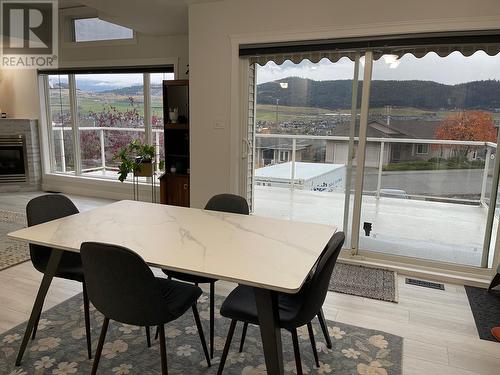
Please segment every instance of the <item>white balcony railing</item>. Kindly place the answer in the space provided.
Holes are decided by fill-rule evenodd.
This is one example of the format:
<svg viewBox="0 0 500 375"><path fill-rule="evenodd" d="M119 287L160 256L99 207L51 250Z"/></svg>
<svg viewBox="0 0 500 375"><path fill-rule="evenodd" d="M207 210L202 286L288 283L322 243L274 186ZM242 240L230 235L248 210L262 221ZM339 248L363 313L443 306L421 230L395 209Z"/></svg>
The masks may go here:
<svg viewBox="0 0 500 375"><path fill-rule="evenodd" d="M107 166L106 163L105 134L107 132L114 131L134 133L145 133L145 128L143 127L134 128L128 127L129 128L121 127L78 127L80 132L89 131L98 132L99 136L101 165L97 167L87 168L82 168L82 173L98 171L117 171L117 167ZM65 174L67 170L66 166L66 162L64 140L64 131L72 131L72 128L67 126L58 126L53 123L52 128L53 133L57 134L57 138L53 137L57 140L60 152L57 156L61 166L61 172ZM160 151L160 137L164 133L164 129L152 128L153 138L153 144L155 147L155 165L158 167L160 163L161 156Z"/></svg>
<svg viewBox="0 0 500 375"><path fill-rule="evenodd" d="M491 142L479 141L467 141L424 139L396 138L368 138L367 139L367 150L369 144L378 144L377 176L376 189L372 190L364 190L363 194L374 195L378 199L381 193L384 167L386 164L384 159L387 154L383 154L389 144L401 144L430 145L426 147L442 146L443 149L447 149L461 147L468 147L477 149L481 149L484 154L484 165L482 173L480 195L479 199L456 198L427 194L407 194L410 199L418 199L446 201L457 203L488 205L489 197L487 193L487 187L488 177L492 170L493 165L492 161L496 153L496 144ZM298 182L295 177L295 169L297 150L297 141L316 141L349 143L349 137L345 136L325 136L303 135L261 134L256 134L256 147L259 148L259 140L266 139L288 140L291 153L291 158L285 161L291 161L290 189L294 189ZM354 142L359 141L358 137L354 137ZM347 165L347 152L346 150L345 162ZM327 162L326 160L316 161L321 163ZM420 158L425 158L422 154ZM278 158L275 162L280 162ZM327 161L331 163L336 161Z"/></svg>
<svg viewBox="0 0 500 375"><path fill-rule="evenodd" d="M376 190L365 190L363 194L372 194L379 198L382 188L384 161L384 150L388 144L417 144L442 146L446 148L463 146L486 149L483 166L480 199L453 198L429 194L407 194L410 199L419 199L447 201L458 203L488 205L488 177L493 165L492 161L496 153L496 144L491 142L424 139L378 138L367 138L367 144L379 143ZM286 135L281 134L256 134L257 147L260 139L282 139L291 141L291 156L290 160L292 164L290 180L290 188L295 189L297 182L295 175L295 167L297 151L297 141L320 141L349 142L349 137L345 136ZM116 171L117 168L106 165L105 144L106 132L115 131L137 133L145 132L145 128L99 127L79 127L80 132L93 131L99 134L101 164L96 167L82 169L82 173L97 171ZM53 124L52 130L57 136L60 152L57 156L61 167L61 172L66 173L64 146L64 131L72 131L71 127L64 127ZM155 159L158 166L161 158L160 151L160 139L164 129L152 128L153 142L156 152ZM318 162L326 163L326 159ZM359 141L356 136L354 142Z"/></svg>

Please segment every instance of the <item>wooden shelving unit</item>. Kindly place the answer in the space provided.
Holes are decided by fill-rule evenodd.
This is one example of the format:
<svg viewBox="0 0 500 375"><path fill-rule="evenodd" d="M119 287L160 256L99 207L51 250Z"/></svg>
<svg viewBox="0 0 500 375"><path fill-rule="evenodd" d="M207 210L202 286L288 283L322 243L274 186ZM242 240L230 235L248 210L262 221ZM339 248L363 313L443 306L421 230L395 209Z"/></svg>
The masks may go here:
<svg viewBox="0 0 500 375"><path fill-rule="evenodd" d="M165 204L190 207L189 189L190 182L189 169L190 156L189 151L189 80L165 80L163 84L164 128L165 162L165 172L160 178L160 203ZM178 108L178 118L176 122L172 122L169 116L170 109Z"/></svg>

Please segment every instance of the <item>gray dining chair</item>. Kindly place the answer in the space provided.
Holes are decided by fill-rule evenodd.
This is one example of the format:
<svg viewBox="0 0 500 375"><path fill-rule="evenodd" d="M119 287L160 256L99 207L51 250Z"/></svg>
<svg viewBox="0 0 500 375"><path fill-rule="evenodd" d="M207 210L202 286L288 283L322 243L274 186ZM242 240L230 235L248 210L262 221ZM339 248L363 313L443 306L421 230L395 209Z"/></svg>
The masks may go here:
<svg viewBox="0 0 500 375"><path fill-rule="evenodd" d="M75 214L79 213L79 211L72 201L64 195L56 194L47 194L31 199L28 203L26 208L27 222L29 227ZM55 275L57 277L82 283L84 310L84 316L88 359L92 357L89 302L80 254L66 251L64 251ZM30 258L33 265L39 272L45 273L52 252L51 248L39 245L29 244L30 254ZM41 312L36 319L32 334L32 339L36 338L37 329L41 314Z"/></svg>
<svg viewBox="0 0 500 375"><path fill-rule="evenodd" d="M197 307L197 299L202 295L202 290L196 286L181 282L155 277L150 268L140 256L131 250L120 246L93 242L86 242L81 245L81 254L89 298L97 310L105 316L99 339L91 374L96 375L110 319L125 324L140 326L158 326L160 344L161 370L162 374L168 374L165 332L165 324L181 317L191 307L208 367L211 366L210 359Z"/></svg>
<svg viewBox="0 0 500 375"><path fill-rule="evenodd" d="M282 293L278 294L279 317L279 324L281 328L291 332L296 365L297 375L303 374L298 341L297 328L307 324L316 366L319 367L319 360L311 322L323 304L326 297L331 276L345 239L344 232L337 232L333 236L320 256L313 273L297 294L288 294ZM240 285L229 294L222 305L220 312L222 316L231 319L229 330L218 370L218 375L222 375L223 370L237 322L241 321L247 324L259 325L259 320L253 287Z"/></svg>

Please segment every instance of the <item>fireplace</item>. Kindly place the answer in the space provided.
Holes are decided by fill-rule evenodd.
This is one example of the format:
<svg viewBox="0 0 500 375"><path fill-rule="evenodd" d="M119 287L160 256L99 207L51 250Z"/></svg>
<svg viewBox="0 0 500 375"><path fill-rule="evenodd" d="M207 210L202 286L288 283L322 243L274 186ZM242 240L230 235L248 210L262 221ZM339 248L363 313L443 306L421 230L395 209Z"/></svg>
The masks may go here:
<svg viewBox="0 0 500 375"><path fill-rule="evenodd" d="M24 136L21 135L17 136L0 136L0 183L24 183L27 181L26 154L26 149Z"/></svg>
<svg viewBox="0 0 500 375"><path fill-rule="evenodd" d="M9 192L32 191L37 191L41 189L41 184L42 174L38 124L36 120L22 119L0 119L0 193Z"/></svg>

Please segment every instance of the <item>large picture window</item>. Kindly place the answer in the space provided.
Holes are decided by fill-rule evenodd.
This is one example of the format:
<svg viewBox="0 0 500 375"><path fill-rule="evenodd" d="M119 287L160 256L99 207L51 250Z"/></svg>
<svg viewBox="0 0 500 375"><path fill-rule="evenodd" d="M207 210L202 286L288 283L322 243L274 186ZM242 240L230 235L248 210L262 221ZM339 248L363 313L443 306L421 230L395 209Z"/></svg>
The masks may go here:
<svg viewBox="0 0 500 375"><path fill-rule="evenodd" d="M116 179L118 170L118 162L115 157L118 151L133 140L155 145L157 166L164 152L162 80L174 79L174 74L169 72L140 73L135 71L130 73L102 73L48 74L45 80L47 104L50 115L48 119L51 154L51 171L57 173L70 173L82 176Z"/></svg>

